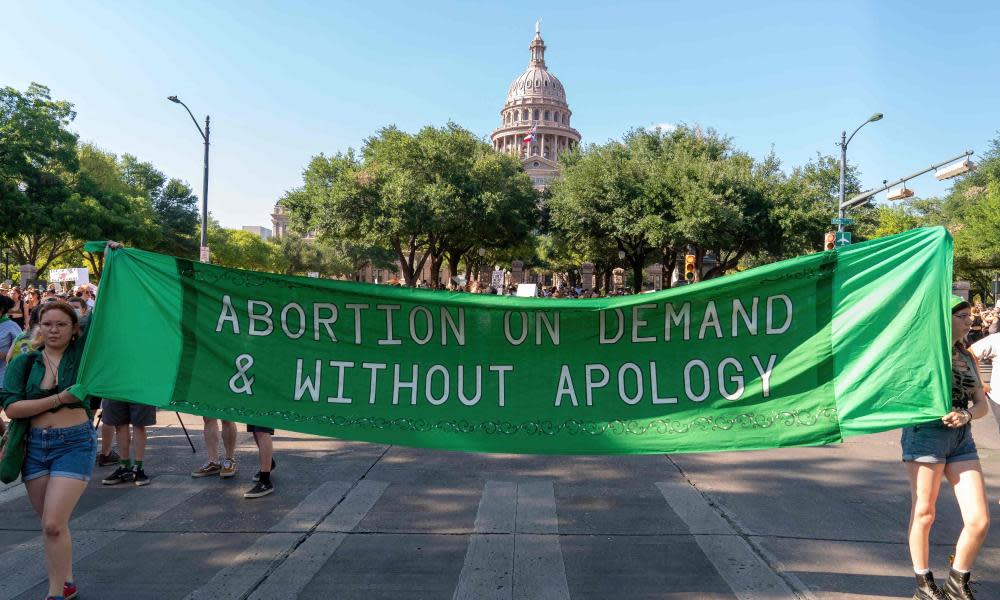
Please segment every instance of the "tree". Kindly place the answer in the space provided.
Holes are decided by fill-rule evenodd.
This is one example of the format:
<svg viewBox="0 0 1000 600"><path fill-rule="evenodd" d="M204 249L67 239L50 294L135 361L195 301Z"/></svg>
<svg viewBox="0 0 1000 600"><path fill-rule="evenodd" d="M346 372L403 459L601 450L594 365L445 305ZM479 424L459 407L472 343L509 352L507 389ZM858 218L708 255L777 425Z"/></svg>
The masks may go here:
<svg viewBox="0 0 1000 600"><path fill-rule="evenodd" d="M23 264L34 264L41 273L51 266L72 260L75 265L87 260L97 276L101 273L103 256L82 253L82 242L91 239L113 239L150 248L165 240L176 240L186 234L164 230L161 204L183 203L190 194L179 182L168 182L164 193L165 176L150 165L127 155L119 161L115 155L88 144L80 144L68 127L75 117L71 103L52 99L48 88L34 83L23 93L9 87L0 91L0 236L12 249L15 259ZM188 236L191 228L182 223Z"/></svg>
<svg viewBox="0 0 1000 600"><path fill-rule="evenodd" d="M653 256L672 269L678 255L692 249L700 258L710 249L721 259L718 266L706 275L710 277L735 267L745 255L758 251L769 242L769 232L773 230L769 211L772 201L771 189L781 180L777 162L772 158L758 164L745 154L734 150L729 140L710 130L681 126L671 131L635 129L627 133L624 139L563 156L563 178L554 184L548 208L553 230L569 239L577 249L589 248L588 258L597 265L614 264L620 250L632 272L633 290L641 291L643 269Z"/></svg>
<svg viewBox="0 0 1000 600"><path fill-rule="evenodd" d="M79 256L87 263L98 280L103 272L104 253L89 253L82 250L80 243L88 240L111 239L127 244L148 247L160 234L153 210L146 198L136 193L125 181L117 157L90 144L81 144L78 150L79 170L75 177L74 186L84 198L93 199L88 204L89 214L81 214L82 225L75 233L79 238L74 244L74 251L66 256Z"/></svg>
<svg viewBox="0 0 1000 600"><path fill-rule="evenodd" d="M941 204L940 215L954 236L955 250L954 270L956 278L970 281L972 295L985 299L992 294L992 281L1000 268L1000 212L1000 155L1000 135L991 141L989 149L982 155L976 170L959 178Z"/></svg>
<svg viewBox="0 0 1000 600"><path fill-rule="evenodd" d="M71 103L52 100L48 87L33 82L24 93L8 86L0 90L0 204L0 231L10 246L16 259L23 264L34 264L42 271L55 259L72 250L68 234L76 232L80 215L86 213L86 201L72 188L70 177L79 169L76 136L67 129L75 116Z"/></svg>
<svg viewBox="0 0 1000 600"><path fill-rule="evenodd" d="M258 271L267 271L272 268L275 258L275 246L265 241L258 235L247 231L222 228L216 220L210 218L208 229L208 239L211 250L213 264L230 267Z"/></svg>
<svg viewBox="0 0 1000 600"><path fill-rule="evenodd" d="M338 262L331 252L325 251L323 247L292 233L290 233L271 243L274 247L273 261L272 265L275 271L284 274L293 274L304 275L311 271L323 273L344 272L346 268L344 262Z"/></svg>
<svg viewBox="0 0 1000 600"><path fill-rule="evenodd" d="M158 235L150 241L147 247L151 250L177 256L192 256L197 254L200 234L197 229L200 222L198 210L198 198L188 184L177 179L169 179L151 163L141 161L133 155L124 154L119 163L123 180L132 192L145 198L153 213L155 222L158 226Z"/></svg>
<svg viewBox="0 0 1000 600"><path fill-rule="evenodd" d="M303 186L285 194L280 203L290 212L290 224L300 232L316 230L321 238L335 246L346 241L372 249L390 249L400 265L406 284L411 286L429 259L435 279L445 259L456 272L461 259L480 244L499 246L514 244L529 233L535 222L535 193L515 157L498 154L486 143L451 122L443 128L425 127L413 136L390 125L366 140L359 160L351 150L328 158L321 154L311 160L303 176Z"/></svg>
<svg viewBox="0 0 1000 600"><path fill-rule="evenodd" d="M649 198L650 162L644 159L629 142L641 142L641 132L632 137L627 136L624 143L612 142L603 146L591 146L577 155L571 155L563 161L563 177L552 185L548 208L553 230L577 249L592 248L607 240L626 253L626 258L640 274L634 281L641 287L641 271L654 247L649 230L651 220L663 218L666 211L661 198ZM592 261L597 262L601 256L588 254Z"/></svg>
<svg viewBox="0 0 1000 600"><path fill-rule="evenodd" d="M822 250L824 233L832 229L831 220L837 214L839 203L839 158L817 153L816 159L796 168L774 188L774 201L772 216L777 232L762 262L771 262ZM872 230L876 217L870 204L852 210L850 217L854 217L864 234L866 228ZM856 166L849 164L846 173L845 197L849 198L860 190L859 174ZM868 236L862 235L857 241Z"/></svg>

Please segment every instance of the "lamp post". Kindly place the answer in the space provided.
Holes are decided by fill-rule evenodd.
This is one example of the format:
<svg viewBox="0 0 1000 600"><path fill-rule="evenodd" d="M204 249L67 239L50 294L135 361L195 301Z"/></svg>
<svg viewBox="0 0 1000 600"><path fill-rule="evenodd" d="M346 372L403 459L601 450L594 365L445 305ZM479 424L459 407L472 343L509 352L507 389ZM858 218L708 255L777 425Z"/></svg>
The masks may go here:
<svg viewBox="0 0 1000 600"><path fill-rule="evenodd" d="M200 258L201 262L211 262L208 251L207 230L207 223L208 213L207 208L209 165L210 125L210 116L206 115L204 131L200 126L190 110L176 95L167 97L169 100L184 107L192 119L204 141L204 163L203 184L200 245Z"/></svg>
<svg viewBox="0 0 1000 600"><path fill-rule="evenodd" d="M845 199L846 171L846 153L847 147L854 135L863 127L869 123L883 119L883 113L875 113L855 129L853 133L848 137L845 130L842 132L842 136L840 144L841 152L839 187L839 203L837 232L844 232L844 221L846 214L844 204Z"/></svg>
<svg viewBox="0 0 1000 600"><path fill-rule="evenodd" d="M476 262L475 276L476 280L480 282L482 281L483 259L485 255L486 251L484 247L480 246L476 252L478 256L478 260Z"/></svg>

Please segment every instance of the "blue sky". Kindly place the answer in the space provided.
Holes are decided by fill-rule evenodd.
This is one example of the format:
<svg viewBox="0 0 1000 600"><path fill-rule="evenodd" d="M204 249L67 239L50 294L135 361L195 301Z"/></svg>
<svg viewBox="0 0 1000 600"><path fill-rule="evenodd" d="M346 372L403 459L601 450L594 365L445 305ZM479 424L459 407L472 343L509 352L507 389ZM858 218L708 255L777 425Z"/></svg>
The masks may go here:
<svg viewBox="0 0 1000 600"><path fill-rule="evenodd" d="M13 2L4 7L5 32L0 38L0 84L23 89L33 80L49 86L55 98L73 101L79 114L73 126L83 139L115 153L132 153L201 190L201 140L183 109L164 98L177 93L200 119L212 115L210 212L226 226L270 225L269 213L284 191L299 184L302 169L312 155L355 148L379 128L392 122L406 130L454 121L485 137L496 127L509 83L526 68L535 19L541 17L548 67L565 85L575 125L587 143L619 138L630 127L682 122L715 128L757 158L774 149L787 171L818 153L836 154L840 130L851 130L878 110L886 119L865 127L850 144L849 161L858 165L868 188L971 149L981 152L1000 129L999 2L975 1L954 4L922 1L761 2L313 2ZM920 195L943 194L948 186L927 175L909 185Z"/></svg>

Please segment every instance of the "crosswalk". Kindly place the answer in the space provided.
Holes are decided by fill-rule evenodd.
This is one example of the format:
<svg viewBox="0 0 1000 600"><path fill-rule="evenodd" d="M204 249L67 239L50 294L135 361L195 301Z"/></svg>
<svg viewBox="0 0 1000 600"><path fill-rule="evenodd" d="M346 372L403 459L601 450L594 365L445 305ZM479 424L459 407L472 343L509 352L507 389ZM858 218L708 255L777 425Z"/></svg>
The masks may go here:
<svg viewBox="0 0 1000 600"><path fill-rule="evenodd" d="M453 600L525 600L530 599L567 600L571 597L560 539L559 518L553 481L538 480L518 481L489 481L483 483L473 528L469 534L464 560L454 589ZM310 493L233 560L188 594L184 600L293 600L325 569L337 567L337 552L384 496L391 483L363 478L357 481L326 481ZM653 483L667 506L683 520L696 542L738 600L809 597L809 593L778 575L762 556L767 556L741 535L700 492L681 477ZM188 501L205 487L188 477L166 475L158 478L159 488L171 489L170 494L127 493L73 519L74 562L106 549L118 539ZM5 576L0 579L0 598L12 598L43 582L46 577L41 536L0 553L0 564L5 565ZM18 485L0 489L0 503L16 497Z"/></svg>
<svg viewBox="0 0 1000 600"><path fill-rule="evenodd" d="M183 503L202 490L188 477L165 475L158 479L172 493L136 493L123 495L83 514L71 520L70 528L73 533L73 555L74 563L105 548L130 531L138 529L159 516ZM0 598L13 598L47 579L42 540L40 535L0 554L0 564L4 565L4 576L0 578Z"/></svg>
<svg viewBox="0 0 1000 600"><path fill-rule="evenodd" d="M8 484L4 484L0 485L0 505L24 497L26 494L26 488L19 480Z"/></svg>

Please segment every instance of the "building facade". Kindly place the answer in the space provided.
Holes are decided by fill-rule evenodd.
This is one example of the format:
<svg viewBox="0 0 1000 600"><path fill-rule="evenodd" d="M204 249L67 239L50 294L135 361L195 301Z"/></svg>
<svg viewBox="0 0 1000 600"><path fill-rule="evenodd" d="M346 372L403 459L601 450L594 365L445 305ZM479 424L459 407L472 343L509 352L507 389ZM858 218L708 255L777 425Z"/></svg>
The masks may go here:
<svg viewBox="0 0 1000 600"><path fill-rule="evenodd" d="M258 236L263 240L267 240L271 238L272 234L272 230L265 227L259 226L243 226L242 230L252 233Z"/></svg>
<svg viewBox="0 0 1000 600"><path fill-rule="evenodd" d="M494 147L497 151L515 154L521 158L525 169L537 189L544 189L552 179L559 174L558 157L559 153L576 147L582 141L579 132L571 127L572 112L569 107L563 85L547 68L545 60L546 47L540 35L540 27L536 23L536 33L529 46L530 60L527 69L513 81L509 88L506 100L500 113L501 125L492 132L491 139Z"/></svg>

